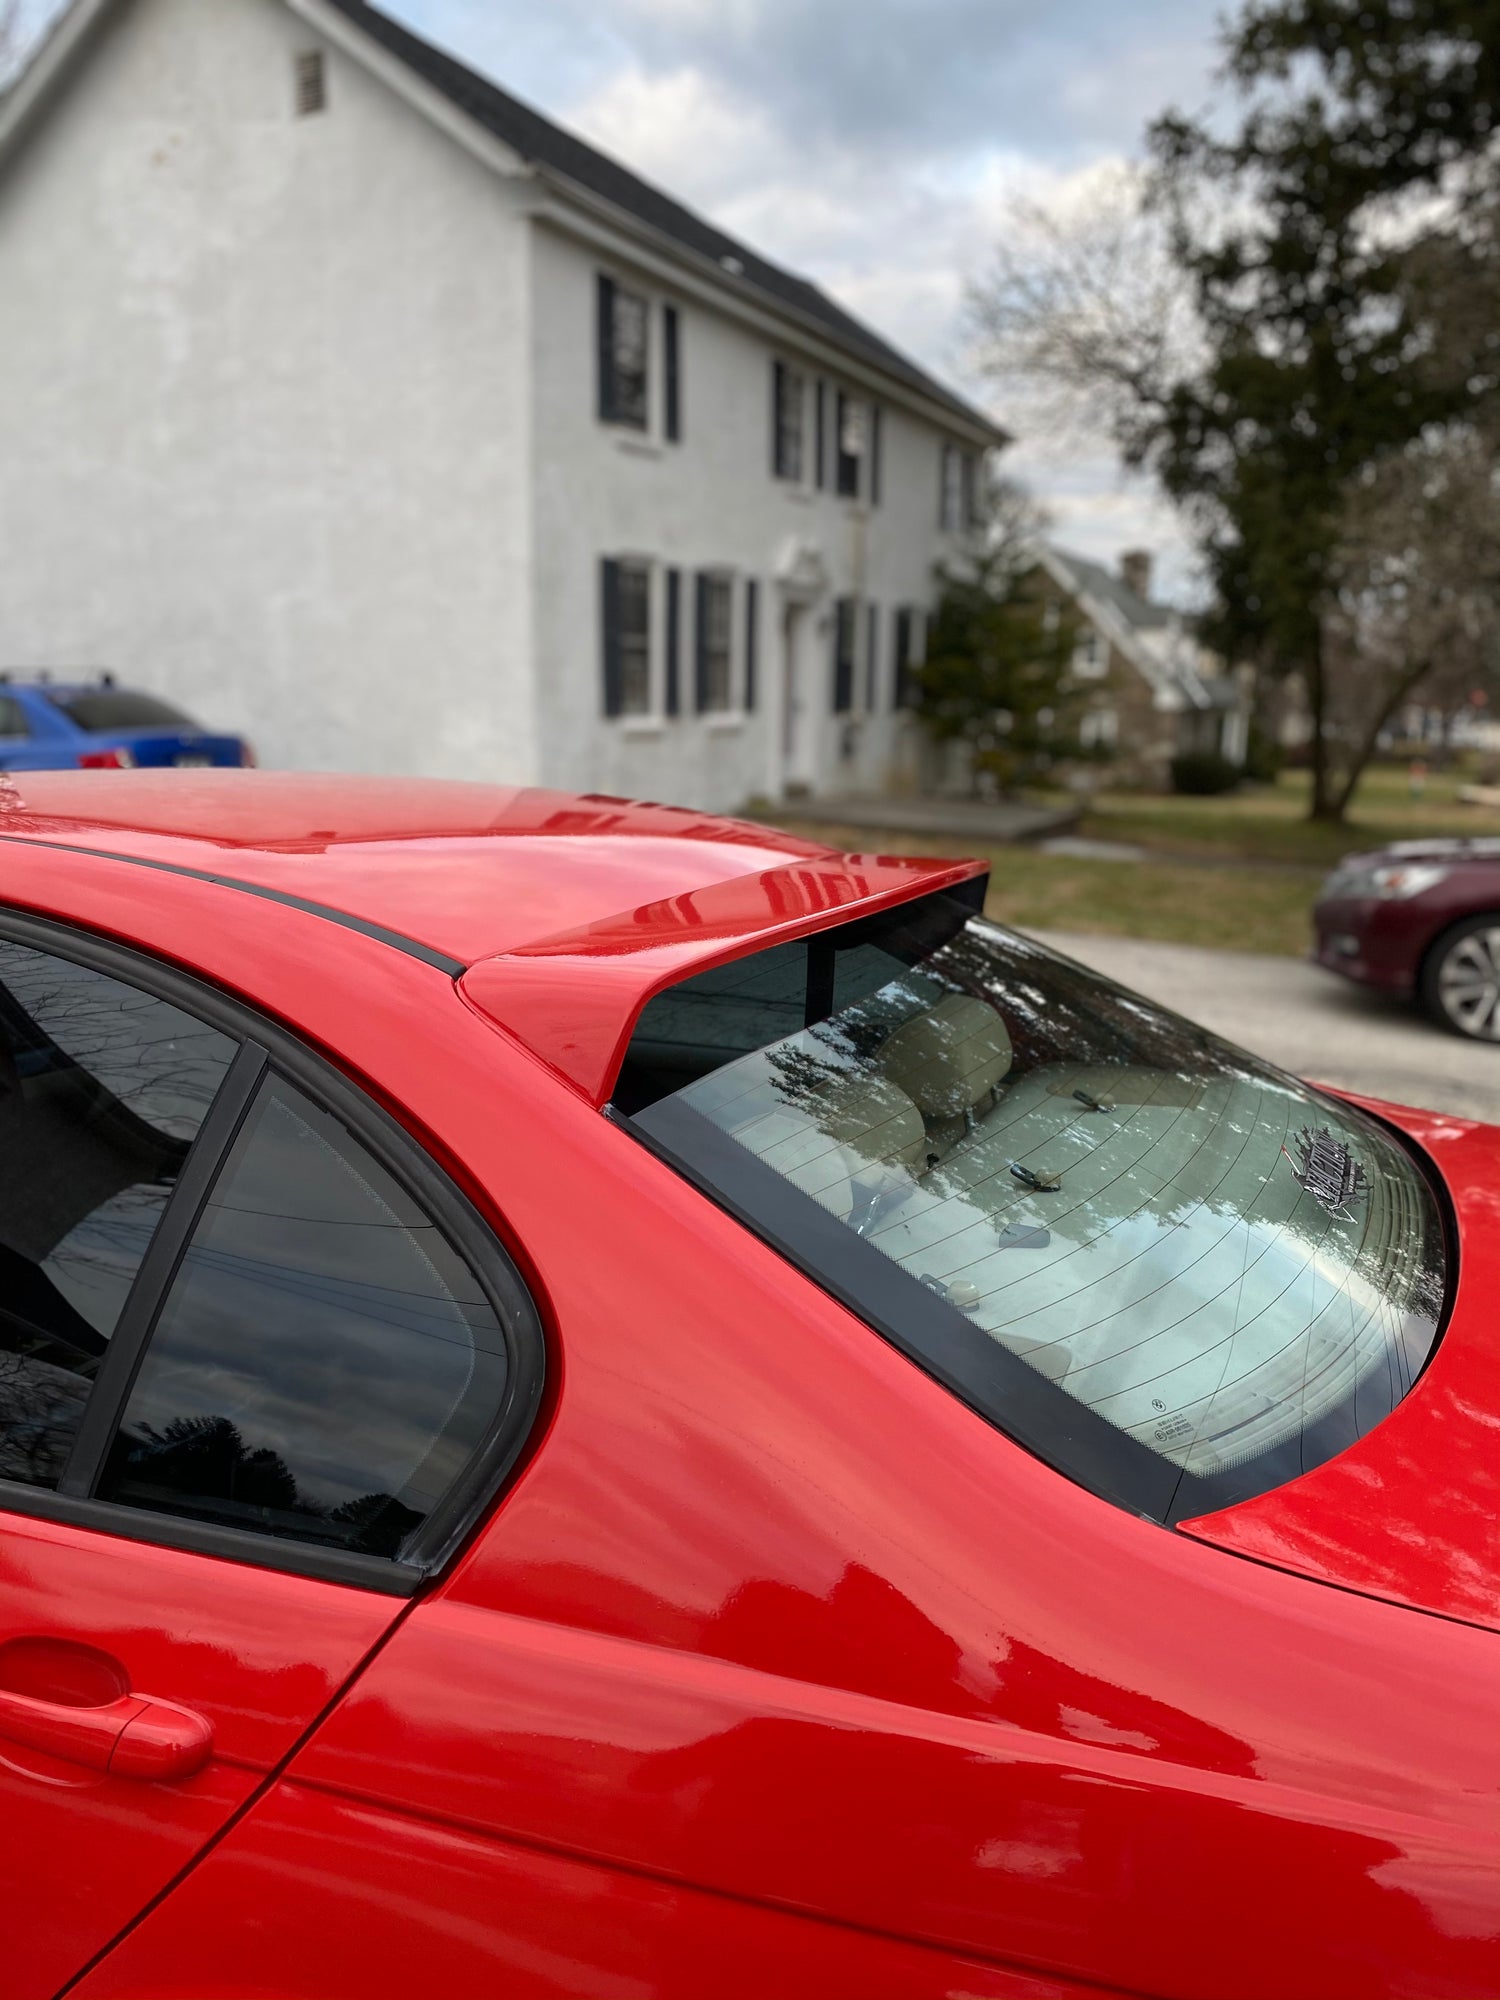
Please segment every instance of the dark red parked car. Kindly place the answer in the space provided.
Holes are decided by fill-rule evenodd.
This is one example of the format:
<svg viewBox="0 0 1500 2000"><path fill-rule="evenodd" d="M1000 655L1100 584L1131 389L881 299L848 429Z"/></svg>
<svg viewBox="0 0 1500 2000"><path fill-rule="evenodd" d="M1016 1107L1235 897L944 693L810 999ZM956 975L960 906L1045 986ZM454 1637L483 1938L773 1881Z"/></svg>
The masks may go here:
<svg viewBox="0 0 1500 2000"><path fill-rule="evenodd" d="M1473 2000L1500 1992L1500 1163L1491 1129L1318 1093L983 918L980 865L838 854L759 827L608 799L421 783L140 771L0 781L0 2000L1142 2000Z"/></svg>
<svg viewBox="0 0 1500 2000"><path fill-rule="evenodd" d="M1435 839L1396 844L1375 852L1347 857L1325 882L1314 912L1317 962L1356 981L1417 999L1433 1019L1454 1032L1479 1039L1500 1040L1500 839Z"/></svg>

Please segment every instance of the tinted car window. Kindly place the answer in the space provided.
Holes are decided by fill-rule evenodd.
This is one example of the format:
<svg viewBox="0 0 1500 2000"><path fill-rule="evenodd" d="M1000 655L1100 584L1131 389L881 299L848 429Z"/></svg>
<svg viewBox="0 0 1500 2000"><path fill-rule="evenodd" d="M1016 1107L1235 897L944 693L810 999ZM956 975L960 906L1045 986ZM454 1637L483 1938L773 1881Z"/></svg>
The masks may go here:
<svg viewBox="0 0 1500 2000"><path fill-rule="evenodd" d="M90 1388L130 1288L188 1151L235 1052L235 1043L156 998L76 963L0 940L0 1407L0 1477L50 1487L60 1478Z"/></svg>
<svg viewBox="0 0 1500 2000"><path fill-rule="evenodd" d="M101 1486L101 1498L297 1541L395 1557L454 1482L492 1425L505 1393L508 1362L503 1330L475 1276L419 1205L343 1125L288 1082L274 1078L258 1097L220 1175L151 1339Z"/></svg>
<svg viewBox="0 0 1500 2000"><path fill-rule="evenodd" d="M198 727L182 711L152 696L125 691L105 689L74 694L53 694L50 699L82 730L96 732L159 726L173 730Z"/></svg>
<svg viewBox="0 0 1500 2000"><path fill-rule="evenodd" d="M1097 1492L1169 1522L1290 1480L1356 1441L1407 1393L1438 1335L1447 1260L1436 1199L1415 1162L1375 1123L1079 967L971 918L961 900L943 896L902 911L746 959L670 990L643 1010L616 1097L642 1135L1001 1427Z"/></svg>
<svg viewBox="0 0 1500 2000"><path fill-rule="evenodd" d="M29 734L29 728L24 709L14 697L0 694L0 737L22 737Z"/></svg>

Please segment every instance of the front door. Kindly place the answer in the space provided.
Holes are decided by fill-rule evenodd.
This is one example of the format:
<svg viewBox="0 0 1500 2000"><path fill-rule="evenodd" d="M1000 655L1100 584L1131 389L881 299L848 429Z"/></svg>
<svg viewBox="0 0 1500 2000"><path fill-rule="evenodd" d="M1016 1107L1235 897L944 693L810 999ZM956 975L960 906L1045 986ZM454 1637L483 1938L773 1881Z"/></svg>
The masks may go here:
<svg viewBox="0 0 1500 2000"><path fill-rule="evenodd" d="M783 674L783 730L782 755L783 793L804 794L815 789L817 769L817 737L819 710L816 702L812 657L813 607L805 601L789 600L784 605L782 627Z"/></svg>
<svg viewBox="0 0 1500 2000"><path fill-rule="evenodd" d="M264 1047L224 1007L108 948L0 912L0 1880L5 1894L0 2000L50 2000L184 1871L294 1749L397 1620L421 1572L412 1551L496 1408L507 1368L494 1314L401 1178L400 1138L366 1137L361 1099L267 1029Z"/></svg>

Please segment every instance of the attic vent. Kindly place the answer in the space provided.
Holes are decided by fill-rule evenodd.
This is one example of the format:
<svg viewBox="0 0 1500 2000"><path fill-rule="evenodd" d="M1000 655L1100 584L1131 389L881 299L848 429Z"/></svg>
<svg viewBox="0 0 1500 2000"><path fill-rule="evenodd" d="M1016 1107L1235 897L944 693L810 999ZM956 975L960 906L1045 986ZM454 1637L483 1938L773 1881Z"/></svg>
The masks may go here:
<svg viewBox="0 0 1500 2000"><path fill-rule="evenodd" d="M308 116L322 112L326 107L326 82L325 57L323 51L306 51L298 54L295 60L295 91L296 111L298 116Z"/></svg>

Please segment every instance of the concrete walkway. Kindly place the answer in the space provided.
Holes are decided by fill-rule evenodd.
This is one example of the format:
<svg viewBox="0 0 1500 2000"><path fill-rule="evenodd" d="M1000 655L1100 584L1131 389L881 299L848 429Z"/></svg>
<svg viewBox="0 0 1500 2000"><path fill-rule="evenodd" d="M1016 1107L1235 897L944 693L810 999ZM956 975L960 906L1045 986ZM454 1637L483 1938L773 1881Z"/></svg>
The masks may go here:
<svg viewBox="0 0 1500 2000"><path fill-rule="evenodd" d="M1301 1076L1372 1096L1500 1123L1500 1044L1477 1044L1439 1030L1414 1008L1368 992L1301 960L1120 938L1039 931L1038 939Z"/></svg>
<svg viewBox="0 0 1500 2000"><path fill-rule="evenodd" d="M1063 834L1078 824L1084 809L1082 805L1040 806L1019 802L847 796L843 797L812 797L783 801L773 810L780 819L824 828L847 827L923 835L984 844L1007 844Z"/></svg>

